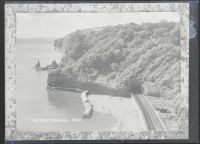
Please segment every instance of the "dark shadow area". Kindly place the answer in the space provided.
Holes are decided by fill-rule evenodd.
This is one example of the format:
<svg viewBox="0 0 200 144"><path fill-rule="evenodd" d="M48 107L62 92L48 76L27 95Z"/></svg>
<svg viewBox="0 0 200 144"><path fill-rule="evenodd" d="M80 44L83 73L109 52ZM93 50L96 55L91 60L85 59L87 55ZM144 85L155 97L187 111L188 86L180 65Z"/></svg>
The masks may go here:
<svg viewBox="0 0 200 144"><path fill-rule="evenodd" d="M142 87L143 84L140 80L134 79L130 80L129 80L125 82L125 84L128 90L129 91L134 94L142 94L143 92L143 85Z"/></svg>
<svg viewBox="0 0 200 144"><path fill-rule="evenodd" d="M106 86L100 85L100 84L88 81L81 81L77 80L74 78L67 78L60 76L55 76L57 77L52 80L52 76L50 81L49 77L48 80L48 86L51 87L57 88L59 87L73 89L71 88L83 90L87 90L92 94L110 95L117 96L125 97L129 97L131 96L130 92L131 91L126 88L113 88Z"/></svg>

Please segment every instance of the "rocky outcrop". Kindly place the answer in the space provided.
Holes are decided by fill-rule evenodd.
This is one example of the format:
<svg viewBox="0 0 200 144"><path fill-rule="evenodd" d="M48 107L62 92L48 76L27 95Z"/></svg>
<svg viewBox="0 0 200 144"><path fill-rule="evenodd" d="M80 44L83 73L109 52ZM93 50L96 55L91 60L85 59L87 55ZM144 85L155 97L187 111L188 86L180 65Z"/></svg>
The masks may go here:
<svg viewBox="0 0 200 144"><path fill-rule="evenodd" d="M54 41L54 46L55 50L64 50L63 47L63 39L61 38Z"/></svg>
<svg viewBox="0 0 200 144"><path fill-rule="evenodd" d="M51 64L47 66L49 69L55 69L59 67L59 65L54 59Z"/></svg>

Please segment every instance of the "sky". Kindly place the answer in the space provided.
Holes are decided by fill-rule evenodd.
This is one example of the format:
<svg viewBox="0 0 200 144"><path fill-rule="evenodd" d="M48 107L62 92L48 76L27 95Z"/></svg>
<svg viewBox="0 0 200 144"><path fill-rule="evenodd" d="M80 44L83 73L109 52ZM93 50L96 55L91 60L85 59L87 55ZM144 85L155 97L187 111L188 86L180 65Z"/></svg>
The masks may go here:
<svg viewBox="0 0 200 144"><path fill-rule="evenodd" d="M50 39L59 38L64 36L78 29L83 29L95 27L99 27L111 25L116 25L121 24L132 23L141 24L139 23L149 22L153 23L160 22L160 20L162 20L178 22L180 21L180 16L178 13L174 12L128 12L124 13L17 13L17 18L16 22L17 28L17 38L34 38L41 39L39 38Z"/></svg>

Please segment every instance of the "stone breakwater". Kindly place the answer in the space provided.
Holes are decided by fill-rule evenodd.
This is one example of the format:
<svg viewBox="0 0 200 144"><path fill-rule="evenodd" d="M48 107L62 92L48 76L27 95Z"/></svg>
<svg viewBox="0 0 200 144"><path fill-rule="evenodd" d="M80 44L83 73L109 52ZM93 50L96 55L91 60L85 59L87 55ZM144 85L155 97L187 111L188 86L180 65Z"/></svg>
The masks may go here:
<svg viewBox="0 0 200 144"><path fill-rule="evenodd" d="M91 118L94 110L93 109L93 108L88 98L88 91L84 91L83 93L82 91L81 98L84 105L85 110L82 116L82 118Z"/></svg>
<svg viewBox="0 0 200 144"><path fill-rule="evenodd" d="M64 90L69 91L76 92L80 93L81 91L81 99L83 103L85 110L82 116L82 118L91 118L91 117L93 113L93 108L88 98L88 91L86 90L84 91L80 89L76 88L69 88L57 87L53 87L47 86L47 89L52 90Z"/></svg>

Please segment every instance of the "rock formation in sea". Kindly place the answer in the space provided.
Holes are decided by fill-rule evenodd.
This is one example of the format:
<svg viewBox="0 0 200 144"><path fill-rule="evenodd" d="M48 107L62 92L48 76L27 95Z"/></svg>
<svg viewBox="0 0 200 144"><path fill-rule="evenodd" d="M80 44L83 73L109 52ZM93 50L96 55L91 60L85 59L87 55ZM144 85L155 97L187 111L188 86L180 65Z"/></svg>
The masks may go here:
<svg viewBox="0 0 200 144"><path fill-rule="evenodd" d="M51 64L50 63L49 67L55 68L59 67L59 63L58 65L57 63L54 59Z"/></svg>

